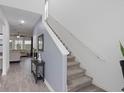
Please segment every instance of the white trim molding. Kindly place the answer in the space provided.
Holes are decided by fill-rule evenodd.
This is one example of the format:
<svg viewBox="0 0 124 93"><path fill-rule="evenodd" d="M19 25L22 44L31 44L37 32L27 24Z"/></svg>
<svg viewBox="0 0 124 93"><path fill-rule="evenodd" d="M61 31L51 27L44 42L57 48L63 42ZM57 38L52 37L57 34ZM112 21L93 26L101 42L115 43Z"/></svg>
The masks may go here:
<svg viewBox="0 0 124 93"><path fill-rule="evenodd" d="M47 80L45 79L44 83L45 83L48 88L51 92L55 92L55 91L51 86Z"/></svg>

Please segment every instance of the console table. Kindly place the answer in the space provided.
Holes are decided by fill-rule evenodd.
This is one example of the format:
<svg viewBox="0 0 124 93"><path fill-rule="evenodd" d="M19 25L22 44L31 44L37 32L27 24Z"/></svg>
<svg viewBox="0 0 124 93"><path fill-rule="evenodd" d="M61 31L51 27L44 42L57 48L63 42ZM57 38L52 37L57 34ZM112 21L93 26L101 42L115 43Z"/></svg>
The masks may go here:
<svg viewBox="0 0 124 93"><path fill-rule="evenodd" d="M40 61L34 58L32 58L31 63L31 72L33 73L35 80L35 82L36 84L38 80L43 80L43 83L44 81L45 73L44 75L45 69L45 62L43 61L44 60Z"/></svg>

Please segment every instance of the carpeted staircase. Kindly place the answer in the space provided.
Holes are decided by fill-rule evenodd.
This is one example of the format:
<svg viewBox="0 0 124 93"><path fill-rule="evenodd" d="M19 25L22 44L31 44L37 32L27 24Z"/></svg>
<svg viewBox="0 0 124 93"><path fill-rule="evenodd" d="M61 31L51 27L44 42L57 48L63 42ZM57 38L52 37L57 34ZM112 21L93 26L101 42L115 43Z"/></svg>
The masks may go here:
<svg viewBox="0 0 124 93"><path fill-rule="evenodd" d="M65 44L61 39L55 32L53 28L51 27L47 21L46 21L47 23L54 33L65 47L70 53L67 58L67 62L68 60L67 65L67 83L68 91L71 92L105 92L104 90L92 84L92 81L93 79L85 74L86 70L80 67L80 63L76 62L75 58L76 60L75 56L73 56L71 52Z"/></svg>
<svg viewBox="0 0 124 93"><path fill-rule="evenodd" d="M68 68L67 75L67 81L68 85L67 83L68 89L68 91L71 92L106 92L104 90L99 88L96 86L92 84L92 81L93 79L85 74L86 70L80 67L80 63L76 62L75 57L76 56L74 56L70 54L69 56L68 54L68 60L67 58L68 62L67 64L68 64L67 70Z"/></svg>

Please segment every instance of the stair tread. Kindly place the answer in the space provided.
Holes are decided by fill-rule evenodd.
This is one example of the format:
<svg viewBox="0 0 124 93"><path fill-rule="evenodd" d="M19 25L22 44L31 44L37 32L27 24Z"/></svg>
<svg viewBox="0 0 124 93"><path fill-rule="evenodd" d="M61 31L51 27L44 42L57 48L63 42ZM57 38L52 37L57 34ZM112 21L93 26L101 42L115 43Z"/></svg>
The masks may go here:
<svg viewBox="0 0 124 93"><path fill-rule="evenodd" d="M68 76L73 75L80 73L84 73L85 71L85 70L81 68L76 68L78 69L69 69L68 72Z"/></svg>
<svg viewBox="0 0 124 93"><path fill-rule="evenodd" d="M94 85L90 85L90 86L85 87L77 91L80 92L105 92L103 89L99 88L98 87Z"/></svg>
<svg viewBox="0 0 124 93"><path fill-rule="evenodd" d="M70 66L80 64L79 62L67 62L67 65Z"/></svg>
<svg viewBox="0 0 124 93"><path fill-rule="evenodd" d="M92 78L91 78L87 76L82 76L82 77L75 79L70 82L73 82L69 85L68 86L68 91L71 91L71 89L75 89L74 88L82 85L82 87L86 87L84 86L88 84L86 83L91 83L92 82Z"/></svg>

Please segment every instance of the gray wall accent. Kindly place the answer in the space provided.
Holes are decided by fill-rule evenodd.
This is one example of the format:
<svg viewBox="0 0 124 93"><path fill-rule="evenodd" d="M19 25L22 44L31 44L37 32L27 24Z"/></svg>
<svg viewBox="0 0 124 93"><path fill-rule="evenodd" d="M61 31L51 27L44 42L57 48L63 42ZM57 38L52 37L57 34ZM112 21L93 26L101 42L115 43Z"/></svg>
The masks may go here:
<svg viewBox="0 0 124 93"><path fill-rule="evenodd" d="M34 44L33 47L36 48L37 48L37 37L41 34L43 33L44 35L44 52L40 53L42 54L42 58L45 62L45 77L46 79L54 90L57 91L66 91L67 87L66 88L67 84L67 55L63 54L62 52L63 50L59 48L64 46L61 44L56 43L55 39L56 40L57 39L53 33L54 32L48 31L49 29L46 30L47 27L45 28L42 23L42 22L39 21L39 22L36 26L34 30L34 35L33 33L34 41L33 39Z"/></svg>

